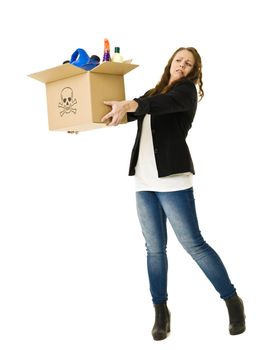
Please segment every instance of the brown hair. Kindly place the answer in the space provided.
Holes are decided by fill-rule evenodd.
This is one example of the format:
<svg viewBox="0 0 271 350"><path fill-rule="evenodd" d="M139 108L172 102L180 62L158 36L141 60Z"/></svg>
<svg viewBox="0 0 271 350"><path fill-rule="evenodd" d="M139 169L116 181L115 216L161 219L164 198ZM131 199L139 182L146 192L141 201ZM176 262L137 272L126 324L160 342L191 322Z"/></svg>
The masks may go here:
<svg viewBox="0 0 271 350"><path fill-rule="evenodd" d="M202 63L201 58L199 54L195 48L191 47L181 47L175 51L169 60L164 70L164 72L160 80L155 87L148 92L149 96L161 93L165 93L171 89L172 87L183 79L183 77L175 81L169 85L170 75L170 70L171 64L175 56L179 51L186 50L192 53L195 60L195 63L191 72L184 79L189 79L194 82L195 85L198 85L199 91L198 90L199 98L199 102L203 97L204 95L202 77Z"/></svg>

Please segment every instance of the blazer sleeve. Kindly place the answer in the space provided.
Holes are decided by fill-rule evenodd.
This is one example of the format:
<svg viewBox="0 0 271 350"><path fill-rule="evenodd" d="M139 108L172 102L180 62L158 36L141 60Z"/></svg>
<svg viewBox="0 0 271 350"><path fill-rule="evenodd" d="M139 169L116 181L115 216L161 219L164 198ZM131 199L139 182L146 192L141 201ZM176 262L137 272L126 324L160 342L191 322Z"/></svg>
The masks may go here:
<svg viewBox="0 0 271 350"><path fill-rule="evenodd" d="M135 121L145 116L146 113L142 113L128 112L127 114L127 118L128 122ZM143 95L139 97L142 98L146 96L148 95L146 94L148 94L150 90L149 90ZM136 100L135 98L134 100Z"/></svg>
<svg viewBox="0 0 271 350"><path fill-rule="evenodd" d="M159 115L187 111L195 108L197 104L197 91L195 86L193 82L189 80L185 80L174 86L171 90L164 94L160 94L156 95L137 98L133 99L138 103L138 108L133 114L137 116L148 114L152 114Z"/></svg>
<svg viewBox="0 0 271 350"><path fill-rule="evenodd" d="M144 115L140 116L142 115L135 115L135 112L128 112L127 114L127 118L128 122L136 121L137 120Z"/></svg>

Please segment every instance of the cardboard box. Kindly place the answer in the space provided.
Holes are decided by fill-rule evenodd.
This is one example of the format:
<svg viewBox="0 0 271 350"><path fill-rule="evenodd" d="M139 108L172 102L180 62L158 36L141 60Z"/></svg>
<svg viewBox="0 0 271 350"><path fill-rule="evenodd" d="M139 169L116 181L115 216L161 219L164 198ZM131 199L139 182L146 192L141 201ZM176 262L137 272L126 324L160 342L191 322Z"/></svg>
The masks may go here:
<svg viewBox="0 0 271 350"><path fill-rule="evenodd" d="M103 101L110 100L125 100L124 75L139 65L132 64L109 62L104 62L90 71L84 70L71 64L65 64L43 71L29 75L30 77L38 80L46 84L47 103L49 130L68 131L81 131L104 127L105 123L101 123L101 118L112 109L108 106L104 105ZM123 123L127 122L127 116L123 119Z"/></svg>

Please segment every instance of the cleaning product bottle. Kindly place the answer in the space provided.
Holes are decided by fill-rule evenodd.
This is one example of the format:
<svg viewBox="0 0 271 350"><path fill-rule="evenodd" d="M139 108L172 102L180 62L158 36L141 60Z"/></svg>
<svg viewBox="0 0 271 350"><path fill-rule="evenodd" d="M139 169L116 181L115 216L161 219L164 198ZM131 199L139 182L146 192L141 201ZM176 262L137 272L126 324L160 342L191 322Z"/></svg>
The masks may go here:
<svg viewBox="0 0 271 350"><path fill-rule="evenodd" d="M120 53L120 47L115 47L113 57L112 55L112 60L113 62L117 62L121 63L123 62L123 58L121 54Z"/></svg>
<svg viewBox="0 0 271 350"><path fill-rule="evenodd" d="M104 50L103 61L109 61L111 60L110 53L110 46L109 41L108 39L104 39Z"/></svg>

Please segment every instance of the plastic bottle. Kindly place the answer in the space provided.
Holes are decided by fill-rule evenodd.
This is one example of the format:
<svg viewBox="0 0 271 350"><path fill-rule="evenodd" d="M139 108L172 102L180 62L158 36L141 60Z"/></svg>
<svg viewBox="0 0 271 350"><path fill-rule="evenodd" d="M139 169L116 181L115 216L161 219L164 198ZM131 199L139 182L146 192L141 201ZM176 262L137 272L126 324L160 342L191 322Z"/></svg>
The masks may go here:
<svg viewBox="0 0 271 350"><path fill-rule="evenodd" d="M104 39L104 50L103 61L109 61L111 60L110 53L110 46L109 41L108 39Z"/></svg>
<svg viewBox="0 0 271 350"><path fill-rule="evenodd" d="M112 60L113 62L117 62L121 63L123 62L123 58L121 54L120 53L120 49L119 47L115 47L113 57L112 55Z"/></svg>

